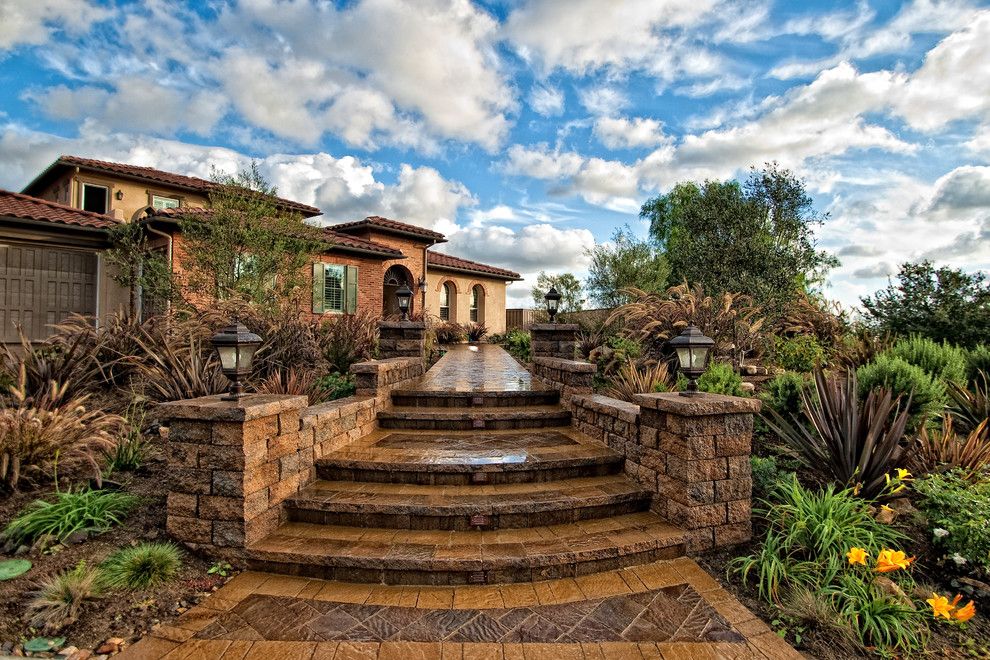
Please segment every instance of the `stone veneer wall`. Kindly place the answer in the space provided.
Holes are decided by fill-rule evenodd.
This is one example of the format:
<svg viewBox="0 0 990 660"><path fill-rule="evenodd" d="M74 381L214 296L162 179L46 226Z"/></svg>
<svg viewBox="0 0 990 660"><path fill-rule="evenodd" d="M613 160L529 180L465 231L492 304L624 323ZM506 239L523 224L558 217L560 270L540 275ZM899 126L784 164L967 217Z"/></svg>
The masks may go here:
<svg viewBox="0 0 990 660"><path fill-rule="evenodd" d="M596 369L596 365L587 362L553 357L533 357L531 371L535 379L545 386L561 392L561 399L565 406L574 395L591 394L593 379Z"/></svg>
<svg viewBox="0 0 990 660"><path fill-rule="evenodd" d="M383 359L394 358L420 357L421 360L425 353L426 324L422 322L406 321L380 321L378 325L379 329L379 354Z"/></svg>
<svg viewBox="0 0 990 660"><path fill-rule="evenodd" d="M576 324L541 323L530 325L532 357L547 357L571 360L575 359L577 348L577 333L580 327Z"/></svg>
<svg viewBox="0 0 990 660"><path fill-rule="evenodd" d="M163 418L169 420L164 446L168 466L167 527L169 534L192 549L209 551L213 555L237 557L242 549L269 534L282 522L282 502L316 479L316 461L336 449L377 429L377 413L390 405L388 392L423 375L423 360L415 356L353 364L359 390L354 396L310 407L305 396L269 395L249 395L238 401L223 401L219 395L164 404L160 407Z"/></svg>
<svg viewBox="0 0 990 660"><path fill-rule="evenodd" d="M751 536L751 508L752 488L750 458L753 416L761 407L758 400L709 394L693 397L684 397L675 393L637 395L638 405L598 395L573 396L569 401L575 428L603 442L626 458L625 471L655 495L653 508L663 517L687 530L688 549L695 552L746 542Z"/></svg>

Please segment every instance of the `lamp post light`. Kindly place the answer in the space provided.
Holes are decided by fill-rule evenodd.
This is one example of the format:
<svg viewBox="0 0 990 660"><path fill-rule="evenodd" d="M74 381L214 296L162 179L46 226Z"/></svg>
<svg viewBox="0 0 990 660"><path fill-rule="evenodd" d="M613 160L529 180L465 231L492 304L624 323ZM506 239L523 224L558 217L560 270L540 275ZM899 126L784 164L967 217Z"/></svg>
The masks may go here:
<svg viewBox="0 0 990 660"><path fill-rule="evenodd" d="M556 290L555 286L551 286L551 288L544 296L550 323L556 323L556 318L559 308L559 304L562 297L560 293Z"/></svg>
<svg viewBox="0 0 990 660"><path fill-rule="evenodd" d="M247 327L239 322L235 322L217 333L212 339L212 343L217 352L221 362L221 371L231 382L230 391L221 398L227 401L237 401L244 395L241 379L251 373L253 357L261 342L261 337L249 331Z"/></svg>
<svg viewBox="0 0 990 660"><path fill-rule="evenodd" d="M670 346L675 349L681 371L689 380L687 389L679 393L684 396L696 396L700 394L697 385L697 378L704 373L708 356L715 343L714 340L702 334L700 330L694 325L689 325L681 334L670 341Z"/></svg>
<svg viewBox="0 0 990 660"><path fill-rule="evenodd" d="M408 312L409 314L410 304L413 293L408 284L404 283L396 292L398 307L402 315L402 321L408 321L409 319Z"/></svg>

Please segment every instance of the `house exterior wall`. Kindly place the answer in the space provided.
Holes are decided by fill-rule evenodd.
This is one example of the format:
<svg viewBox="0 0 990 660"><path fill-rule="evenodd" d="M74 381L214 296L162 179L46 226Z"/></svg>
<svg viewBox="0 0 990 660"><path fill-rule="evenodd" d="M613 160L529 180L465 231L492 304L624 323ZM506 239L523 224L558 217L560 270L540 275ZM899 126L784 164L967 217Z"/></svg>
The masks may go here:
<svg viewBox="0 0 990 660"><path fill-rule="evenodd" d="M120 220L130 221L141 215L144 209L152 205L152 199L154 195L177 198L182 206L203 207L207 205L208 200L206 196L155 183L134 181L94 172L84 171L70 172L55 180L36 196L40 198L78 208L82 208L82 184L87 183L104 186L109 189L109 215ZM123 192L123 200L116 200L117 192Z"/></svg>
<svg viewBox="0 0 990 660"><path fill-rule="evenodd" d="M428 315L439 318L441 289L444 283L451 283L457 292L452 298L450 320L462 324L470 324L470 290L476 285L481 285L485 292L483 315L479 304L479 322L484 323L490 333L501 333L505 331L505 319L506 282L503 280L453 271L442 270L435 266L428 272L426 301Z"/></svg>

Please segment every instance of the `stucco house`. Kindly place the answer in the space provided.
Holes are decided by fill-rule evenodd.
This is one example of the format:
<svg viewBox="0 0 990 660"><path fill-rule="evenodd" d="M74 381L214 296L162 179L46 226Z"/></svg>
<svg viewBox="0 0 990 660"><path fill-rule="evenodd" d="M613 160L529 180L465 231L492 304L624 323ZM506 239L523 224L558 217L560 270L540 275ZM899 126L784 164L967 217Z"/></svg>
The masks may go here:
<svg viewBox="0 0 990 660"><path fill-rule="evenodd" d="M102 317L126 306L131 294L114 282L102 254L109 247L107 231L117 223L140 222L170 261L174 273L181 273L182 236L178 219L182 214L205 211L214 182L146 167L62 155L18 193L0 190L0 342L18 342L18 324L33 341L46 337L50 326L74 312ZM516 272L440 253L433 249L447 240L442 234L417 226L372 215L363 220L326 226L327 250L313 256L306 274L313 292L303 311L314 318L363 312L387 315L397 312L395 291L404 283L417 292L412 309L443 320L484 323L492 333L504 331L506 285L521 278ZM319 209L287 199L278 199L278 205L318 224Z"/></svg>

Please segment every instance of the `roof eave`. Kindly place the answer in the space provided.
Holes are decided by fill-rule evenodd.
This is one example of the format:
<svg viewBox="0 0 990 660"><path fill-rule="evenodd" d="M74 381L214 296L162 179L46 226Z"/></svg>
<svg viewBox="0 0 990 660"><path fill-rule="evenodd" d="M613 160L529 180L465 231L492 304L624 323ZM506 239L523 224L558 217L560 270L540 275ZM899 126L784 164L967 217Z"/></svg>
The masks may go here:
<svg viewBox="0 0 990 660"><path fill-rule="evenodd" d="M517 275L513 277L508 275L492 273L478 270L439 264L432 263L428 265L430 270L442 270L451 272L466 273L476 276L480 276L492 279L507 281L521 281L524 279Z"/></svg>

